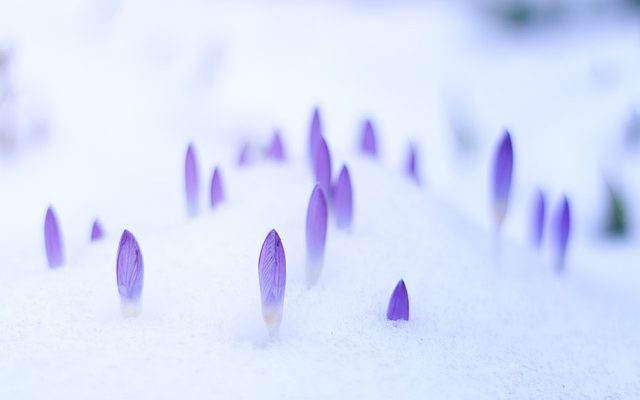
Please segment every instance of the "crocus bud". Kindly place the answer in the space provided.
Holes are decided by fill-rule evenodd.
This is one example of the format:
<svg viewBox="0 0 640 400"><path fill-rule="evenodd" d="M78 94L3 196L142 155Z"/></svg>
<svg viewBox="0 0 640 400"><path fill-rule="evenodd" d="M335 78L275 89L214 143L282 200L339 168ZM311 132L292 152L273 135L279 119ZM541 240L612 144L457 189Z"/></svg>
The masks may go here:
<svg viewBox="0 0 640 400"><path fill-rule="evenodd" d="M92 226L91 233L91 240L92 242L101 240L104 236L104 232L101 224L99 220L95 219Z"/></svg>
<svg viewBox="0 0 640 400"><path fill-rule="evenodd" d="M350 229L352 223L353 205L353 200L351 180L349 172L345 164L343 165L333 190L333 198L334 212L336 219L336 224L339 229Z"/></svg>
<svg viewBox="0 0 640 400"><path fill-rule="evenodd" d="M59 227L56 215L54 209L50 206L47 210L45 218L44 229L44 233L45 247L49 268L56 268L62 266L65 261L62 236Z"/></svg>
<svg viewBox="0 0 640 400"><path fill-rule="evenodd" d="M494 216L497 228L501 226L507 211L512 180L513 158L513 153L511 137L508 131L505 131L497 150L494 160L493 179L493 200Z"/></svg>
<svg viewBox="0 0 640 400"><path fill-rule="evenodd" d="M275 131L270 145L265 152L265 156L268 158L279 161L283 161L285 159L285 155L281 137L278 131Z"/></svg>
<svg viewBox="0 0 640 400"><path fill-rule="evenodd" d="M328 147L324 138L320 136L318 145L316 148L316 154L314 158L314 176L316 181L320 186L325 194L330 193L331 185L331 159Z"/></svg>
<svg viewBox="0 0 640 400"><path fill-rule="evenodd" d="M308 286L312 286L316 284L323 266L326 240L328 211L325 197L322 188L317 184L314 189L310 198L307 211L306 228L307 266L307 282Z"/></svg>
<svg viewBox="0 0 640 400"><path fill-rule="evenodd" d="M415 145L411 144L409 148L406 164L406 172L408 176L418 184L420 183L420 179L418 170L417 161L417 150Z"/></svg>
<svg viewBox="0 0 640 400"><path fill-rule="evenodd" d="M191 217L195 216L198 212L199 182L197 162L194 148L192 144L190 144L187 150L185 160L185 187L187 207L188 215Z"/></svg>
<svg viewBox="0 0 640 400"><path fill-rule="evenodd" d="M216 167L213 174L211 182L210 193L210 203L212 208L215 208L221 202L224 200L224 192L222 183L222 179L219 167Z"/></svg>
<svg viewBox="0 0 640 400"><path fill-rule="evenodd" d="M286 282L286 261L284 249L280 238L278 234L275 230L271 230L268 234L264 241L259 255L258 268L259 283L261 295L263 318L268 329L270 336L273 338L277 337L282 318L284 297Z"/></svg>
<svg viewBox="0 0 640 400"><path fill-rule="evenodd" d="M387 319L395 321L398 320L409 320L409 303L407 290L404 281L401 279L396 286L390 298L388 307L387 312Z"/></svg>
<svg viewBox="0 0 640 400"><path fill-rule="evenodd" d="M568 198L564 195L559 209L557 210L555 218L555 233L556 255L556 268L558 272L562 272L565 267L566 257L570 232L571 219L570 212L570 207Z"/></svg>
<svg viewBox="0 0 640 400"><path fill-rule="evenodd" d="M137 241L133 235L126 229L122 235L120 241L117 254L116 270L118 291L120 296L123 316L126 318L138 316L141 310L141 299L144 277L144 264L142 254Z"/></svg>
<svg viewBox="0 0 640 400"><path fill-rule="evenodd" d="M311 160L313 166L315 163L315 159L317 151L317 147L319 144L320 139L323 135L321 118L320 111L318 107L316 107L313 112L310 128L309 143L309 152Z"/></svg>
<svg viewBox="0 0 640 400"><path fill-rule="evenodd" d="M247 143L242 146L238 158L238 166L242 167L248 165L250 162L250 145Z"/></svg>
<svg viewBox="0 0 640 400"><path fill-rule="evenodd" d="M364 122L362 130L361 149L362 153L372 156L377 156L377 143L375 135L375 131L372 122L368 119Z"/></svg>
<svg viewBox="0 0 640 400"><path fill-rule="evenodd" d="M532 240L533 244L536 248L540 248L542 244L544 233L544 225L545 221L546 205L544 193L540 190L538 190L534 199L532 225Z"/></svg>

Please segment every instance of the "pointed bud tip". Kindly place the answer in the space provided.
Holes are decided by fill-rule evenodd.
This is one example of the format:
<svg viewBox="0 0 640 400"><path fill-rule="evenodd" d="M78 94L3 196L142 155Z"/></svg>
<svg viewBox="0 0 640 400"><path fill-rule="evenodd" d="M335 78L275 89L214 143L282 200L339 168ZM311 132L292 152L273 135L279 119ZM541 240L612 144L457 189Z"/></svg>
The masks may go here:
<svg viewBox="0 0 640 400"><path fill-rule="evenodd" d="M104 236L104 232L100 222L97 218L93 223L91 231L91 242L101 240Z"/></svg>
<svg viewBox="0 0 640 400"><path fill-rule="evenodd" d="M388 307L387 312L387 319L395 321L398 320L409 320L409 303L407 290L403 279L401 279L396 286L390 298Z"/></svg>
<svg viewBox="0 0 640 400"><path fill-rule="evenodd" d="M333 189L333 195L332 199L334 207L334 212L336 220L336 224L339 229L348 229L351 227L353 216L353 200L352 185L349 171L346 165L343 165L339 174L338 179Z"/></svg>

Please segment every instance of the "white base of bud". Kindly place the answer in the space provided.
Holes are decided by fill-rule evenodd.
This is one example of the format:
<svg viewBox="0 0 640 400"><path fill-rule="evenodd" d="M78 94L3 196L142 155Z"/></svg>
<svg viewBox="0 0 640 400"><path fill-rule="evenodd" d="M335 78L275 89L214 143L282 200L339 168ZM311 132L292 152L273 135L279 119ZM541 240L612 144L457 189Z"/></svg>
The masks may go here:
<svg viewBox="0 0 640 400"><path fill-rule="evenodd" d="M134 302L125 300L121 300L121 308L122 314L124 318L134 318L140 315L142 307L142 302L138 301Z"/></svg>

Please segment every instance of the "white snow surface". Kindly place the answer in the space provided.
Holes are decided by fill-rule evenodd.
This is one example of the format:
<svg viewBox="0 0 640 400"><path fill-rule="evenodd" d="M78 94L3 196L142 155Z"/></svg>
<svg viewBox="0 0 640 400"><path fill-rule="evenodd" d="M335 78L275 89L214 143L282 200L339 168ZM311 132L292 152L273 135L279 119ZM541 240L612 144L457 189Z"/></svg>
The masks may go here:
<svg viewBox="0 0 640 400"><path fill-rule="evenodd" d="M622 184L629 205L640 204L640 151L623 147L623 128L630 111L640 107L640 32L633 16L613 15L538 32L510 32L492 25L464 2L256 2L70 0L50 3L30 1L0 3L0 37L16 49L15 78L23 100L22 119L48 117L48 136L20 143L13 154L0 158L0 292L0 399L215 398L306 399L323 398L608 399L640 398L640 241L634 229L628 238L612 242L598 233L604 198L603 176ZM319 286L308 290L304 283L304 227L307 202L313 187L306 151L311 110L320 105L327 139L332 151L334 176L344 162L351 170L355 201L353 230L343 233L330 224L324 268ZM571 197L574 222L566 273L558 276L552 268L549 239L540 254L528 246L531 200L538 185L548 191L552 212L565 192ZM261 318L257 263L261 243L272 227L281 235L287 259L287 283L280 339L271 342ZM129 229L139 241L146 265L142 315L135 319L122 319L115 279L115 258L121 230ZM489 174L495 142L507 126L514 136L515 166L513 201L500 240L495 237L489 210ZM202 212L196 219L187 219L183 183L184 156L188 142L194 142L200 166ZM44 214L51 203L56 209L63 232L67 264L58 270L47 269L43 241ZM358 127L364 115L375 119L382 153L378 161L357 155ZM394 324L384 319L389 296L400 278L405 279L410 301L410 321ZM474 151L466 155L456 147L447 114L454 105L474 129ZM282 164L260 160L259 153L275 127L281 128L288 160ZM416 186L401 172L409 141L419 144L423 186ZM221 165L227 201L214 211L207 208L208 184L215 165ZM90 224L98 216L108 233L103 242L89 243ZM253 162L244 169L236 165L239 148L247 140L253 147Z"/></svg>

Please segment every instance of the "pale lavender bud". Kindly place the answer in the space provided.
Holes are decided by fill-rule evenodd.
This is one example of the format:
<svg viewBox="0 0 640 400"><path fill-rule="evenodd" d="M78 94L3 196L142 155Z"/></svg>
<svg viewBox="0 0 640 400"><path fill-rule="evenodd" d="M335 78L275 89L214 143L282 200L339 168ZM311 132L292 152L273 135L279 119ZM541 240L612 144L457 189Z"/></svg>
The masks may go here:
<svg viewBox="0 0 640 400"><path fill-rule="evenodd" d="M325 194L330 193L331 185L331 156L328 147L324 138L320 136L318 145L316 148L316 154L314 158L314 176L316 181L320 186Z"/></svg>
<svg viewBox="0 0 640 400"><path fill-rule="evenodd" d="M282 318L283 306L286 283L286 261L284 249L280 238L278 234L275 230L271 230L268 234L264 241L260 252L258 264L259 285L261 294L263 318L267 326L271 337L277 337Z"/></svg>
<svg viewBox="0 0 640 400"><path fill-rule="evenodd" d="M306 228L307 268L307 285L312 286L317 282L323 265L327 231L327 224L328 214L327 203L323 191L317 183L310 197L307 211Z"/></svg>
<svg viewBox="0 0 640 400"><path fill-rule="evenodd" d="M124 317L134 317L140 314L141 308L141 299L144 277L144 264L142 254L137 241L133 235L126 229L121 237L118 249L116 267L118 291L121 299L122 310Z"/></svg>
<svg viewBox="0 0 640 400"><path fill-rule="evenodd" d="M197 161L194 148L192 144L189 144L185 159L185 187L188 215L191 217L195 216L198 212L199 182Z"/></svg>
<svg viewBox="0 0 640 400"><path fill-rule="evenodd" d="M320 139L323 135L321 118L320 111L317 106L314 110L310 127L309 146L309 153L312 161L312 165L316 164L315 163L315 159L317 151L317 146L319 145Z"/></svg>
<svg viewBox="0 0 640 400"><path fill-rule="evenodd" d="M387 312L387 319L395 321L398 320L409 320L409 303L407 290L404 281L401 279L396 286L393 292L389 301Z"/></svg>
<svg viewBox="0 0 640 400"><path fill-rule="evenodd" d="M377 156L377 147L375 131L372 122L368 119L364 122L362 130L361 151L365 154L373 156Z"/></svg>
<svg viewBox="0 0 640 400"><path fill-rule="evenodd" d="M97 241L101 240L104 236L104 232L101 224L99 220L95 219L92 226L91 233L91 241Z"/></svg>
<svg viewBox="0 0 640 400"><path fill-rule="evenodd" d="M503 221L507 211L512 180L513 160L513 153L511 137L508 131L505 131L497 150L494 161L493 178L493 198L494 216L496 221L496 225L499 229Z"/></svg>
<svg viewBox="0 0 640 400"><path fill-rule="evenodd" d="M48 262L50 268L54 268L61 267L65 261L62 237L55 212L51 205L47 210L45 218L44 229L45 250Z"/></svg>
<svg viewBox="0 0 640 400"><path fill-rule="evenodd" d="M564 270L568 245L570 234L571 224L570 207L568 198L564 196L559 209L557 210L555 218L555 232L556 236L555 239L557 255L556 266L558 272L562 272Z"/></svg>
<svg viewBox="0 0 640 400"><path fill-rule="evenodd" d="M213 174L211 182L210 193L210 203L212 208L216 207L221 202L224 200L224 193L221 174L219 168L220 167L216 167Z"/></svg>
<svg viewBox="0 0 640 400"><path fill-rule="evenodd" d="M250 162L250 145L247 143L242 146L242 147L239 154L238 161L238 166L242 167L248 165Z"/></svg>
<svg viewBox="0 0 640 400"><path fill-rule="evenodd" d="M418 184L420 183L420 178L418 170L417 161L417 150L415 145L411 144L409 148L406 165L406 172L408 176L412 179Z"/></svg>
<svg viewBox="0 0 640 400"><path fill-rule="evenodd" d="M353 204L352 185L349 171L346 165L343 165L333 190L333 199L334 211L336 219L336 224L339 229L350 229L352 222Z"/></svg>
<svg viewBox="0 0 640 400"><path fill-rule="evenodd" d="M266 157L275 160L280 161L284 161L285 157L284 149L280 134L276 131L273 136L270 146L266 149L265 154Z"/></svg>
<svg viewBox="0 0 640 400"><path fill-rule="evenodd" d="M546 209L546 203L544 193L540 190L538 190L534 200L532 222L532 242L536 248L540 248L542 244L544 233L544 228Z"/></svg>

